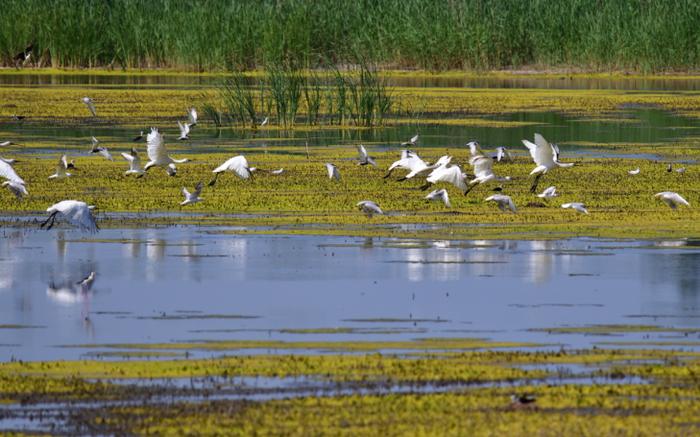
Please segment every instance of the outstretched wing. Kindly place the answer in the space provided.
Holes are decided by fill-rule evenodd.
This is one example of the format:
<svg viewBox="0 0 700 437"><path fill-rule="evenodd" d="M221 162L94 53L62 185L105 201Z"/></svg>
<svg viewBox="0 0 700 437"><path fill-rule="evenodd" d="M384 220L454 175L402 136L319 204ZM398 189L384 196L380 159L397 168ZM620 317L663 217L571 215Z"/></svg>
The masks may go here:
<svg viewBox="0 0 700 437"><path fill-rule="evenodd" d="M486 157L482 155L476 157L471 159L470 163L474 170L475 176L478 178L483 178L493 174L492 165L493 167L493 160Z"/></svg>
<svg viewBox="0 0 700 437"><path fill-rule="evenodd" d="M84 203L76 207L70 208L62 212L63 214L70 223L83 229L92 232L97 232L98 228L95 220L86 204Z"/></svg>
<svg viewBox="0 0 700 437"><path fill-rule="evenodd" d="M162 162L167 160L167 152L162 135L157 128L151 128L151 132L147 135L147 153L150 160L157 162Z"/></svg>
<svg viewBox="0 0 700 437"><path fill-rule="evenodd" d="M15 182L24 185L25 183L22 178L18 176L13 167L8 163L0 159L0 176L5 178L12 182Z"/></svg>

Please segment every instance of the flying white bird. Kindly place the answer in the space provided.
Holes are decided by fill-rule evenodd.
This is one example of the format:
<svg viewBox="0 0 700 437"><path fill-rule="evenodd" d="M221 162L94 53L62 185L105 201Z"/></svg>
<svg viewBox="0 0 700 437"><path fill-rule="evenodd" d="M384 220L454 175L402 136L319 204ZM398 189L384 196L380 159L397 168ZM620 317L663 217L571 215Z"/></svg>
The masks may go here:
<svg viewBox="0 0 700 437"><path fill-rule="evenodd" d="M365 200L357 203L357 205L361 211L365 213L370 218L375 214L384 214L380 207L376 203L372 201Z"/></svg>
<svg viewBox="0 0 700 437"><path fill-rule="evenodd" d="M402 143L401 146L405 146L409 145L415 147L419 139L419 135L417 133L416 135L412 137L409 141Z"/></svg>
<svg viewBox="0 0 700 437"><path fill-rule="evenodd" d="M260 126L261 128L266 126L269 122L269 117L266 116L260 124Z"/></svg>
<svg viewBox="0 0 700 437"><path fill-rule="evenodd" d="M178 126L180 131L180 136L176 139L181 140L185 140L189 139L190 128L191 124L189 123L182 123L179 121L177 121Z"/></svg>
<svg viewBox="0 0 700 437"><path fill-rule="evenodd" d="M428 194L424 199L435 201L442 201L446 207L451 208L451 204L449 198L448 193L446 189L438 189L440 190L435 190Z"/></svg>
<svg viewBox="0 0 700 437"><path fill-rule="evenodd" d="M448 155L442 155L435 164L430 164L419 159L415 159L410 162L411 167L411 171L407 175L403 177L398 179L398 181L401 181L413 178L418 176L422 177L424 175L428 173L432 174L432 172L439 168L447 166L451 161L452 157Z"/></svg>
<svg viewBox="0 0 700 437"><path fill-rule="evenodd" d="M144 167L144 171L148 171L151 167L156 166L164 168L169 176L175 176L177 171L175 164L189 162L190 160L186 158L182 159L174 159L170 157L164 144L163 136L159 132L157 128L152 127L150 132L147 136L147 153L150 160Z"/></svg>
<svg viewBox="0 0 700 437"><path fill-rule="evenodd" d="M143 175L144 171L141 165L141 161L137 151L132 147L130 153L126 153L122 152L121 155L129 164L129 170L125 171L125 175L135 174L139 175Z"/></svg>
<svg viewBox="0 0 700 437"><path fill-rule="evenodd" d="M242 154L229 159L221 165L212 171L215 175L208 185L213 186L217 181L219 174L228 171L235 173L239 177L243 179L249 179L252 174L253 168L250 168L246 159Z"/></svg>
<svg viewBox="0 0 700 437"><path fill-rule="evenodd" d="M199 182L195 187L195 191L191 193L184 187L182 189L182 193L185 197L184 201L179 204L183 206L190 204L199 202L203 200L203 199L199 197L201 193L203 187L203 183Z"/></svg>
<svg viewBox="0 0 700 437"><path fill-rule="evenodd" d="M465 176L460 167L456 165L449 166L443 165L434 169L427 178L425 184L421 186L421 190L426 190L433 184L440 182L446 182L454 185L458 188L465 194L467 193L468 189Z"/></svg>
<svg viewBox="0 0 700 437"><path fill-rule="evenodd" d="M3 141L5 142L0 142L0 147L6 147L11 145L16 144L11 141Z"/></svg>
<svg viewBox="0 0 700 437"><path fill-rule="evenodd" d="M493 159L494 159L498 162L508 162L512 161L512 157L510 153L506 148L506 147L501 146L496 148L496 157L495 155Z"/></svg>
<svg viewBox="0 0 700 437"><path fill-rule="evenodd" d="M86 96L81 99L84 104L85 104L92 115L93 117L97 117L96 112L93 100L89 97Z"/></svg>
<svg viewBox="0 0 700 437"><path fill-rule="evenodd" d="M388 178L395 169L401 169L412 170L414 164L413 161L422 161L416 153L404 148L401 152L401 158L390 165L387 172L384 176L384 178Z"/></svg>
<svg viewBox="0 0 700 437"><path fill-rule="evenodd" d="M523 139L522 142L528 149L532 158L537 166L531 171L530 175L536 175L531 188L531 192L535 193L537 189L537 185L541 177L550 170L560 167L572 167L574 163L559 163L559 149L557 145L553 143L549 143L542 135L535 133L534 137L535 143Z"/></svg>
<svg viewBox="0 0 700 437"><path fill-rule="evenodd" d="M464 194L466 194L477 185L493 181L509 181L511 177L504 177L496 176L493 170L493 160L485 156L481 150L478 142L474 141L467 144L470 148L470 155L471 153L470 164L474 168L475 178L469 181L469 187Z"/></svg>
<svg viewBox="0 0 700 437"><path fill-rule="evenodd" d="M41 228L47 225L47 230L52 228L55 222L57 216L62 216L73 225L85 231L93 232L97 232L99 228L91 212L94 206L88 206L85 202L74 200L63 200L53 205L46 210L50 213L49 218L41 224Z"/></svg>
<svg viewBox="0 0 700 437"><path fill-rule="evenodd" d="M7 179L2 183L2 187L6 187L19 199L28 194L26 189L24 180L17 174L11 164L11 160L0 159L0 177Z"/></svg>
<svg viewBox="0 0 700 437"><path fill-rule="evenodd" d="M670 208L675 209L680 205L684 205L690 207L690 204L681 196L675 192L665 191L667 192L660 192L655 194L654 197L661 200L669 206Z"/></svg>
<svg viewBox="0 0 700 437"><path fill-rule="evenodd" d="M334 164L330 163L325 163L325 166L327 170L329 178L330 179L340 180L340 173L338 169Z"/></svg>
<svg viewBox="0 0 700 437"><path fill-rule="evenodd" d="M190 107L187 112L188 116L188 121L191 126L195 126L197 123L198 115L196 110L194 107Z"/></svg>
<svg viewBox="0 0 700 437"><path fill-rule="evenodd" d="M373 158L369 156L364 146L362 145L358 145L357 147L359 155L358 165L365 165L369 164L375 167L377 166L377 165Z"/></svg>
<svg viewBox="0 0 700 437"><path fill-rule="evenodd" d="M69 173L67 170L71 168L75 168L73 161L72 159L70 163L67 160L65 153L61 157L56 167L56 172L48 177L50 179L61 179L72 176L72 173Z"/></svg>
<svg viewBox="0 0 700 437"><path fill-rule="evenodd" d="M496 202L498 206L501 211L507 211L509 208L513 212L517 212L516 208L510 196L500 194L496 194L490 196L485 199L485 201L491 201Z"/></svg>
<svg viewBox="0 0 700 437"><path fill-rule="evenodd" d="M638 166L637 168L633 170L629 170L628 173L630 175L636 175L640 173L640 169Z"/></svg>
<svg viewBox="0 0 700 437"><path fill-rule="evenodd" d="M562 208L573 209L581 213L588 214L589 214L586 208L585 209L585 204L578 202L573 202L569 203L566 203L561 205Z"/></svg>
<svg viewBox="0 0 700 437"><path fill-rule="evenodd" d="M543 191L543 192L537 195L537 197L547 199L553 198L558 196L558 193L556 192L556 188L555 186L551 186L547 188Z"/></svg>
<svg viewBox="0 0 700 437"><path fill-rule="evenodd" d="M90 153L95 154L99 154L108 160L113 161L113 159L110 153L107 148L99 145L99 140L97 140L93 135L92 140L92 148L90 152Z"/></svg>

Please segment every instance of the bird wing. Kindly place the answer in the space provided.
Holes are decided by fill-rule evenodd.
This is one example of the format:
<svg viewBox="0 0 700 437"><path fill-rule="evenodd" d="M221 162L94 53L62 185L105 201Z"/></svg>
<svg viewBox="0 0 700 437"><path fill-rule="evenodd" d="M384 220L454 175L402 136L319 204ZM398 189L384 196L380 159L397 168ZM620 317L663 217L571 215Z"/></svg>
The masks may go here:
<svg viewBox="0 0 700 437"><path fill-rule="evenodd" d="M486 157L482 155L472 158L470 163L474 170L475 176L478 178L483 178L493 174L492 165L493 167L493 160Z"/></svg>
<svg viewBox="0 0 700 437"><path fill-rule="evenodd" d="M235 157L230 160L229 169L236 173L240 177L244 179L248 179L251 175L248 163L245 157L241 155Z"/></svg>
<svg viewBox="0 0 700 437"><path fill-rule="evenodd" d="M326 163L325 165L327 169L329 177L330 178L334 178L338 179L339 177L339 173L336 166L330 163Z"/></svg>
<svg viewBox="0 0 700 437"><path fill-rule="evenodd" d="M435 170L427 180L434 183L440 181L450 183L454 185L463 191L466 191L468 188L463 174L459 166L454 165L450 167L442 167Z"/></svg>
<svg viewBox="0 0 700 437"><path fill-rule="evenodd" d="M193 194L195 197L199 197L203 188L203 184L200 180L195 187L195 190Z"/></svg>
<svg viewBox="0 0 700 437"><path fill-rule="evenodd" d="M188 110L188 120L191 125L193 125L197 123L197 112L195 108L193 107Z"/></svg>
<svg viewBox="0 0 700 437"><path fill-rule="evenodd" d="M96 112L94 104L92 100L88 97L84 97L83 100L89 110L93 116L96 116Z"/></svg>
<svg viewBox="0 0 700 437"><path fill-rule="evenodd" d="M151 161L160 162L167 160L167 151L164 143L162 134L155 128L152 128L151 132L147 135L147 152L148 156Z"/></svg>
<svg viewBox="0 0 700 437"><path fill-rule="evenodd" d="M94 148L98 143L99 145L99 141L100 140L96 139L96 137L92 136L91 139L93 147Z"/></svg>
<svg viewBox="0 0 700 437"><path fill-rule="evenodd" d="M673 192L669 192L665 197L674 202L675 203L682 204L686 206L690 206L690 204L681 196L677 193Z"/></svg>
<svg viewBox="0 0 700 437"><path fill-rule="evenodd" d="M419 135L418 134L416 135L415 136L411 138L410 143L414 144L417 143L418 139L419 139Z"/></svg>
<svg viewBox="0 0 700 437"><path fill-rule="evenodd" d="M479 144L477 141L472 141L468 143L468 144L470 148L470 152L471 156L472 159L477 157L480 156L484 156Z"/></svg>
<svg viewBox="0 0 700 437"><path fill-rule="evenodd" d="M181 191L184 196L186 200L189 200L192 196L190 192L185 188L187 187L182 187Z"/></svg>
<svg viewBox="0 0 700 437"><path fill-rule="evenodd" d="M359 155L360 155L360 159L363 160L363 161L368 159L368 154L364 146L362 145L358 145L357 147Z"/></svg>
<svg viewBox="0 0 700 437"><path fill-rule="evenodd" d="M67 201L62 206L60 201L57 207L70 223L83 229L92 232L97 232L97 225L93 217L87 204L83 202L73 201Z"/></svg>
<svg viewBox="0 0 700 437"><path fill-rule="evenodd" d="M98 153L105 158L111 161L113 160L113 158L107 148L101 147Z"/></svg>
<svg viewBox="0 0 700 437"><path fill-rule="evenodd" d="M181 123L178 119L177 123L180 131L180 137L183 137L187 136L188 131L186 122L185 124Z"/></svg>
<svg viewBox="0 0 700 437"><path fill-rule="evenodd" d="M12 182L15 182L24 185L25 183L23 179L17 174L12 166L6 162L0 159L0 176L5 178Z"/></svg>

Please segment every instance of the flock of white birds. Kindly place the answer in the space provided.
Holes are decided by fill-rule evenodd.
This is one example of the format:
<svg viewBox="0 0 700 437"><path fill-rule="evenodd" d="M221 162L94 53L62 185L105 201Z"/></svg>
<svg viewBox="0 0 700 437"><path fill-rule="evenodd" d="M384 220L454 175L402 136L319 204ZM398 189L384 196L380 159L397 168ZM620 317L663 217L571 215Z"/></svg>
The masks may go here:
<svg viewBox="0 0 700 437"><path fill-rule="evenodd" d="M448 155L442 156L433 164L426 162L415 152L408 149L402 150L400 159L391 164L384 178L388 178L397 168L409 171L397 180L406 180L418 177L425 177L425 183L420 189L425 190L438 183L447 183L455 186L465 195L478 185L490 182L504 182L512 180L509 176L498 176L493 169L494 162L511 161L512 157L505 147L498 147L495 156L487 156L481 149L477 141L467 142L470 152L469 163L473 171L473 176L468 175L457 165L451 163L452 157ZM168 153L162 135L157 128L152 128L146 136L148 161L143 167L137 150L132 147L130 153L120 153L130 166L125 175L143 176L151 167L162 167L170 177L177 174L176 164L187 163L189 159L174 159ZM559 161L559 147L554 143L550 143L542 135L535 133L533 142L522 140L536 166L529 174L534 177L530 192L535 193L541 177L554 169L572 167L574 163L563 163ZM59 215L73 225L90 232L95 232L99 229L92 211L95 207L79 200L63 200L47 208L50 217L40 225L50 230ZM0 177L6 179L2 184L19 199L28 194L25 182L16 172L13 167L15 160L0 158ZM239 155L229 159L213 170L214 176L208 186L213 186L221 173L231 172L243 179L249 179L257 169L249 166L245 156ZM691 206L688 202L676 192L665 191L653 195L675 210L680 205ZM518 212L511 196L499 193L487 197L484 201L496 203L502 211ZM191 128L197 124L197 110L190 107L187 112L188 122L177 122L180 132L179 140L189 139ZM73 175L68 171L75 168L74 162L62 155L50 179L62 179ZM200 181L192 193L183 186L182 193L185 199L179 205L184 206L202 201L201 194L204 185ZM362 199L356 206L369 217L384 213L376 202ZM447 208L451 208L448 191L443 188L430 192L424 199L443 202ZM93 136L91 153L98 154L111 161L113 155ZM358 164L378 166L362 144L357 147L359 153ZM337 166L331 163L324 163L330 180L340 180L341 176ZM588 215L585 204L580 202L562 203L561 208L569 208ZM536 196L543 199L551 199L558 196L555 186L550 186ZM82 100L94 118L97 114L92 98L83 96ZM418 134L401 145L415 147L420 139ZM281 175L285 169L267 171L273 175ZM627 172L633 176L641 173L638 168ZM143 130L133 141L141 141L144 136ZM269 120L266 116L260 127L267 124ZM683 167L676 172L684 172ZM670 164L668 170L672 171Z"/></svg>

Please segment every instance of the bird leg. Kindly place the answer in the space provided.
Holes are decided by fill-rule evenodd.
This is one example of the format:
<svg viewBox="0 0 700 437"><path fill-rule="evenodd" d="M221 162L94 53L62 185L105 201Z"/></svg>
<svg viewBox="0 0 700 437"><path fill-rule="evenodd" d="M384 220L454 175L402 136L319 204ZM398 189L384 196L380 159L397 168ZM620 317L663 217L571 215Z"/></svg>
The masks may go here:
<svg viewBox="0 0 700 437"><path fill-rule="evenodd" d="M382 177L385 179L389 177L390 177L390 174L391 176L393 170L388 172Z"/></svg>
<svg viewBox="0 0 700 437"><path fill-rule="evenodd" d="M214 178L210 181L209 180L208 186L212 187L213 186L214 186L217 181L219 174L220 173L215 173L215 174Z"/></svg>
<svg viewBox="0 0 700 437"><path fill-rule="evenodd" d="M403 176L405 177L401 177L395 180L398 182L402 182L408 179L406 178L408 177Z"/></svg>
<svg viewBox="0 0 700 437"><path fill-rule="evenodd" d="M472 184L474 185L469 185L467 189L464 191L463 195L467 196L466 195L478 184Z"/></svg>
<svg viewBox="0 0 700 437"><path fill-rule="evenodd" d="M57 212L53 212L42 224L41 222L40 228L44 228L49 222L51 222L47 228L46 229L46 230L50 230L54 224L56 213L57 215Z"/></svg>
<svg viewBox="0 0 700 437"><path fill-rule="evenodd" d="M537 192L537 188L539 181L543 174L544 173L539 173L535 178L531 186L530 191L531 193L535 193Z"/></svg>
<svg viewBox="0 0 700 437"><path fill-rule="evenodd" d="M425 184L420 187L420 190L424 191L431 187L432 185L432 183L430 182L426 182Z"/></svg>

